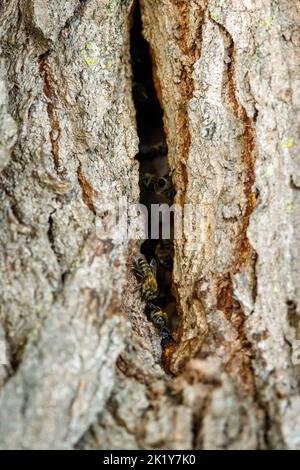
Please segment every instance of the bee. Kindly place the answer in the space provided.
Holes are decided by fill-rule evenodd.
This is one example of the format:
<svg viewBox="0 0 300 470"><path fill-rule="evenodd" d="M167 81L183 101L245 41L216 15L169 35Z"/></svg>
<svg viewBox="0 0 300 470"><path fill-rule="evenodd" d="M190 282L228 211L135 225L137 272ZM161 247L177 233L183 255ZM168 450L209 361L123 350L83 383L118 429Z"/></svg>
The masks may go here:
<svg viewBox="0 0 300 470"><path fill-rule="evenodd" d="M158 286L157 281L155 276L155 272L156 264L154 258L149 265L144 256L141 256L136 263L136 271L137 277L141 278L141 291L143 299L148 302L157 299L158 295Z"/></svg>
<svg viewBox="0 0 300 470"><path fill-rule="evenodd" d="M142 182L143 186L151 191L155 191L155 186L157 178L157 177L155 174L146 172L142 177Z"/></svg>
<svg viewBox="0 0 300 470"><path fill-rule="evenodd" d="M164 140L162 141L161 141L156 144L152 145L152 152L156 154L154 155L159 155L163 156L167 155L168 151L168 148L165 140Z"/></svg>
<svg viewBox="0 0 300 470"><path fill-rule="evenodd" d="M162 346L166 346L169 343L173 341L173 339L171 335L170 330L165 326L159 331L159 335L161 339L161 344Z"/></svg>
<svg viewBox="0 0 300 470"><path fill-rule="evenodd" d="M158 329L159 330L166 326L168 319L168 314L162 310L161 309L161 308L155 305L151 304L149 307L149 315L150 319L155 325Z"/></svg>
<svg viewBox="0 0 300 470"><path fill-rule="evenodd" d="M175 194L174 188L173 188L171 179L169 175L162 176L158 176L152 173L146 172L142 178L142 182L143 186L151 191L154 191L157 195L161 196L165 196L168 198L173 198Z"/></svg>
<svg viewBox="0 0 300 470"><path fill-rule="evenodd" d="M165 176L158 177L155 184L155 191L157 195L163 195L167 197L168 198L173 198L175 194L171 179L169 175L165 175Z"/></svg>
<svg viewBox="0 0 300 470"><path fill-rule="evenodd" d="M174 253L174 248L173 241L168 239L164 239L160 240L155 249L155 254L158 261L162 267L168 270L172 270Z"/></svg>

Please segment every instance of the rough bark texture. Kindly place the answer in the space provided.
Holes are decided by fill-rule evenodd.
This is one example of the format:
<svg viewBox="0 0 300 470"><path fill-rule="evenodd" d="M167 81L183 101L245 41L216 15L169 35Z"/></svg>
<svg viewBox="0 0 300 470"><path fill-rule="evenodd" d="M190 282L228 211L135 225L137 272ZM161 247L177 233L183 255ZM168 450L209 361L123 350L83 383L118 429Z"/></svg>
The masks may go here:
<svg viewBox="0 0 300 470"><path fill-rule="evenodd" d="M50 0L6 0L1 3L0 117L1 225L1 282L0 339L5 340L9 364L0 368L0 448L195 449L300 449L300 418L299 365L293 365L293 342L299 338L300 251L299 228L300 181L299 150L300 6L293 0L140 0L144 34L151 47L155 85L163 109L170 164L177 193L175 202L201 204L202 242L195 248L188 233L176 243L173 282L180 318L175 345L162 351L157 333L147 319L132 268L139 244L102 240L97 236L96 221L105 217L100 207L125 195L129 203L139 202L137 151L138 143L132 98L129 40L133 0Z"/></svg>

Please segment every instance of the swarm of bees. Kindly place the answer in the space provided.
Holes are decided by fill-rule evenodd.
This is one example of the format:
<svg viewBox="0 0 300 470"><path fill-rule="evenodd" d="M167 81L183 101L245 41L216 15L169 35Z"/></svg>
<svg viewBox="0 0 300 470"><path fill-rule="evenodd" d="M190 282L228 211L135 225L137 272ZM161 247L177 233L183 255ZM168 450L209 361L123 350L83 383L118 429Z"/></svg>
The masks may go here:
<svg viewBox="0 0 300 470"><path fill-rule="evenodd" d="M156 278L156 262L153 258L149 264L144 256L142 254L141 257L137 260L135 269L137 277L140 279L141 294L147 305L147 311L149 319L154 323L160 335L162 347L171 341L172 341L172 336L167 326L168 320L168 314L153 302L157 302L159 295L158 286ZM165 260L165 253L163 258Z"/></svg>
<svg viewBox="0 0 300 470"><path fill-rule="evenodd" d="M149 320L154 324L158 331L161 341L161 345L165 346L173 341L168 325L169 321L168 314L160 305L164 305L168 297L159 292L157 280L157 265L163 269L159 271L159 279L165 283L166 279L170 279L167 271L171 271L173 266L173 258L174 252L173 241L168 239L160 239L155 247L150 243L148 256L149 262L143 254L136 262L135 269L136 275L140 282L141 295L146 304L146 312ZM146 190L158 196L159 200L167 199L168 204L173 199L175 192L172 184L172 180L169 174L162 176L147 171L142 173L141 184ZM160 145L153 149L144 149L148 158L166 153L166 145L164 141L160 141ZM147 194L148 202L152 203L153 197Z"/></svg>
<svg viewBox="0 0 300 470"><path fill-rule="evenodd" d="M139 137L139 151L137 158L140 164L140 202L150 210L151 205L162 201L171 205L174 194L171 177L168 175L169 167L167 156L168 152L167 140L163 124L163 114L155 88L153 80L153 70L148 42L142 37L140 14L140 10L137 6L134 12L133 25L131 33L131 51L133 78L132 90L136 113L137 130ZM157 246L151 238L144 241L142 252L147 253L147 259L143 254L136 260L134 268L140 287L141 295L146 305L145 312L150 320L155 326L160 336L162 347L174 341L168 327L172 324L172 311L170 306L171 290L171 276L169 272L172 268L173 258L172 252L173 248L172 242L165 240L160 240ZM148 226L151 233L151 217L149 217ZM157 265L159 269L157 274Z"/></svg>

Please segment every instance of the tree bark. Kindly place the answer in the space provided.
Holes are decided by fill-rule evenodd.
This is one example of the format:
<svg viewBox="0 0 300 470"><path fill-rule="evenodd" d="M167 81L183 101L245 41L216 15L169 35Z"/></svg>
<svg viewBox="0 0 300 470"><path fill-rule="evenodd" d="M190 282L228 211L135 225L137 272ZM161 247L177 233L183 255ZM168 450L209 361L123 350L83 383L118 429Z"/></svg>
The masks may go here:
<svg viewBox="0 0 300 470"><path fill-rule="evenodd" d="M291 0L140 0L143 33L150 46L155 86L163 110L169 162L176 191L175 202L184 208L186 204L199 205L202 214L192 222L201 228L201 243L196 243L187 228L175 245L173 289L181 319L172 344L162 350L159 335L146 316L132 264L140 249L138 241L102 240L96 228L107 215L103 208L124 196L129 205L139 203L138 139L132 93L132 78L130 62L130 34L134 0L50 0L6 0L0 5L1 25L0 93L1 271L0 343L5 345L7 363L0 366L0 449L270 449L300 449L300 412L298 344L299 336L300 243L298 229L300 223L299 124L300 4Z"/></svg>

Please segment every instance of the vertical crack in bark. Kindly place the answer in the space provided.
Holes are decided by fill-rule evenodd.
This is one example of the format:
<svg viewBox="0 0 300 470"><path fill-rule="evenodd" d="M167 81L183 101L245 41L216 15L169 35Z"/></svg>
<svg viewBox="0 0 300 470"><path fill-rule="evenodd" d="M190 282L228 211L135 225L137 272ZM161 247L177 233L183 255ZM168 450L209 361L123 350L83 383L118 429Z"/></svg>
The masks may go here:
<svg viewBox="0 0 300 470"><path fill-rule="evenodd" d="M51 248L59 262L58 255L56 252L55 245L55 233L54 226L53 215L56 211L57 210L53 210L49 215L48 222L48 226L47 235Z"/></svg>
<svg viewBox="0 0 300 470"><path fill-rule="evenodd" d="M252 189L255 181L255 129L252 121L238 97L236 82L236 51L233 39L228 30L210 16L210 20L215 23L222 32L227 49L228 58L227 77L227 89L230 103L234 114L238 120L244 124L244 129L242 159L244 172L244 193L246 202L243 212L240 231L235 245L234 258L231 267L228 272L223 274L219 282L218 299L218 308L224 312L226 316L235 327L239 335L239 347L233 351L231 358L227 363L225 367L228 373L236 374L237 369L246 390L252 394L255 394L255 387L253 371L251 360L251 345L247 339L244 327L246 316L240 303L234 296L233 291L233 276L238 273L246 266L251 270L252 276L252 295L255 303L256 289L256 283L255 266L257 256L247 237L247 231L249 224L251 215L256 205L256 196Z"/></svg>
<svg viewBox="0 0 300 470"><path fill-rule="evenodd" d="M177 170L180 181L180 202L182 206L185 201L185 197L187 182L186 161L189 153L190 143L190 136L188 116L187 106L189 101L193 96L194 88L194 84L192 76L194 63L199 59L201 52L201 46L194 41L189 44L189 6L187 2L180 2L176 0L171 1L178 10L180 22L180 29L178 42L181 50L185 58L185 62L182 66L182 74L180 82L181 105L179 111L179 118L180 126L178 130L178 137L179 141L178 146L178 166ZM206 7L206 5L198 11L201 17L200 26L201 28ZM201 34L199 33L199 38L201 38Z"/></svg>
<svg viewBox="0 0 300 470"><path fill-rule="evenodd" d="M132 89L136 112L137 130L140 143L137 158L140 165L140 202L147 208L148 216L147 239L141 244L141 252L146 258L149 264L156 259L157 269L156 277L160 296L152 302L146 301L145 312L148 318L154 322L161 338L162 346L173 343L170 332L177 326L177 313L175 300L171 292L172 280L171 272L173 261L173 221L171 216L170 225L170 232L169 236L163 233L165 222L156 220L151 211L155 206L166 204L170 207L173 203L174 194L167 156L168 151L163 123L163 112L154 83L157 79L149 46L142 34L142 22L139 4L136 5L131 33L131 49L133 80ZM156 309L161 314L160 319L165 325L155 323L155 317L153 313ZM152 234L154 230L158 231L156 235Z"/></svg>
<svg viewBox="0 0 300 470"><path fill-rule="evenodd" d="M57 104L58 100L57 95L54 84L54 80L51 74L51 70L49 65L47 59L49 52L47 52L40 56L39 60L40 74L43 81L43 87L44 93L47 99L47 111L49 119L51 129L49 134L51 143L52 153L54 164L57 171L60 172L59 142L60 132L61 132L57 110Z"/></svg>
<svg viewBox="0 0 300 470"><path fill-rule="evenodd" d="M82 170L82 168L81 163L80 163L77 169L77 175L79 184L82 190L83 198L83 200L87 207L92 211L95 216L96 214L96 209L94 203L94 190L93 188L86 178Z"/></svg>
<svg viewBox="0 0 300 470"><path fill-rule="evenodd" d="M227 31L227 36L230 41L230 45L228 49L229 57L230 61L228 67L228 88L231 101L233 105L233 109L238 118L244 123L245 127L244 141L243 160L246 177L244 183L244 190L246 201L246 206L243 217L242 227L236 245L236 264L234 268L234 272L238 272L243 265L253 256L253 249L247 237L247 230L249 225L250 217L256 205L256 198L255 194L252 190L255 180L255 171L254 167L255 163L255 158L254 154L255 150L255 133L253 123L251 119L247 114L245 109L238 99L237 95L235 79L236 52L233 41L229 33Z"/></svg>

